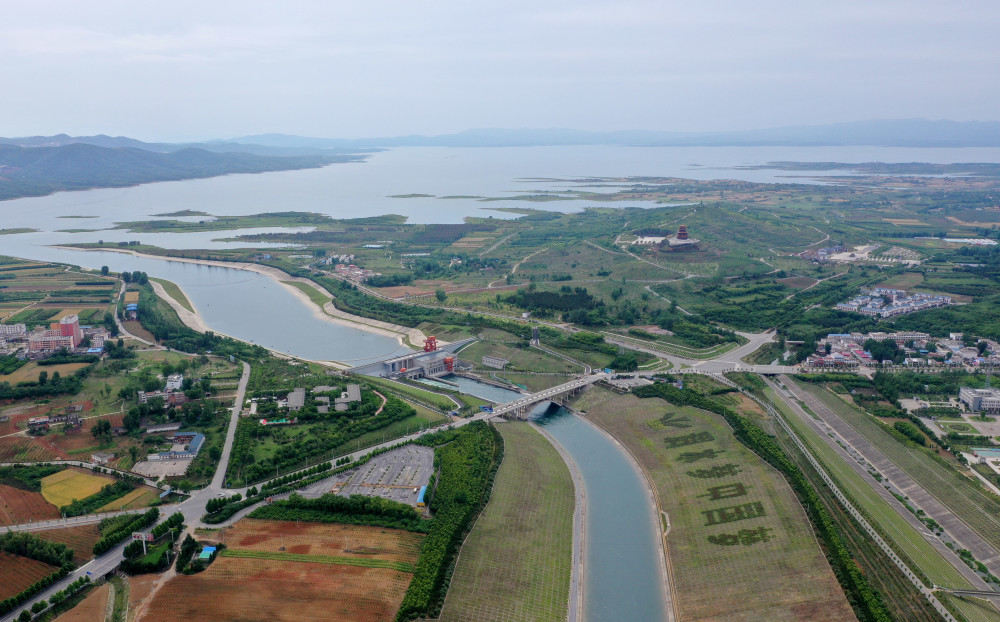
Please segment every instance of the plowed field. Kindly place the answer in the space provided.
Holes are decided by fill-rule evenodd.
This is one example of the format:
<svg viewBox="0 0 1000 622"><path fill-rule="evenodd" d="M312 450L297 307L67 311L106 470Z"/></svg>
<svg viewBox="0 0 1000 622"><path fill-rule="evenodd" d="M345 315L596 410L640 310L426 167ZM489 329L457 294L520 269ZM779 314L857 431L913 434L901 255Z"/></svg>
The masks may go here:
<svg viewBox="0 0 1000 622"><path fill-rule="evenodd" d="M59 568L35 560L10 554L5 552L0 552L0 600L8 598L19 593L39 580L55 572Z"/></svg>
<svg viewBox="0 0 1000 622"><path fill-rule="evenodd" d="M56 453L33 439L21 436L0 437L0 462L41 461L51 460L57 457Z"/></svg>
<svg viewBox="0 0 1000 622"><path fill-rule="evenodd" d="M81 564L93 558L93 547L100 535L97 523L88 525L82 525L57 529L31 532L36 536L47 541L65 544L74 551L74 563Z"/></svg>
<svg viewBox="0 0 1000 622"><path fill-rule="evenodd" d="M191 576L179 575L158 590L141 618L145 621L166 620L205 621L229 620L283 622L310 622L317 620L336 622L371 622L392 620L413 575L395 570L298 562L220 557L205 571Z"/></svg>
<svg viewBox="0 0 1000 622"><path fill-rule="evenodd" d="M376 527L330 524L250 519L242 519L224 534L227 547L240 550L278 552L283 544L286 553L378 559L415 564L423 536L417 533Z"/></svg>
<svg viewBox="0 0 1000 622"><path fill-rule="evenodd" d="M47 502L40 493L26 491L6 485L0 484L0 526L17 524L32 521L51 519L60 517L59 509Z"/></svg>

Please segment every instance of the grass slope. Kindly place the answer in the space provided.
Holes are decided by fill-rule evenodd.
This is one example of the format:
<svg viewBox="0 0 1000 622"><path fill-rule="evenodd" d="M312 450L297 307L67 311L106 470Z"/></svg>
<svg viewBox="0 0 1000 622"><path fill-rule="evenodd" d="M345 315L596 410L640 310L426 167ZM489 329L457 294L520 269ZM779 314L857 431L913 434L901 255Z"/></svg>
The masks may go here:
<svg viewBox="0 0 1000 622"><path fill-rule="evenodd" d="M504 423L498 427L505 440L505 457L496 478L491 499L463 547L440 618L442 622L465 620L506 622L561 621L566 619L571 568L574 486L568 469L559 454L543 436L526 423Z"/></svg>
<svg viewBox="0 0 1000 622"><path fill-rule="evenodd" d="M575 404L631 450L653 481L671 524L667 545L675 588L674 596L682 619L742 621L771 620L852 620L852 612L818 544L806 516L786 482L774 470L732 437L732 431L719 416L692 408L680 408L656 398L643 399L592 388ZM755 504L754 518L713 524L709 512L745 504ZM767 541L744 541L734 545L720 545L708 539L766 529ZM667 440L698 433L706 441L669 449ZM688 462L692 455L708 450L713 454ZM716 476L706 473L717 467L726 471ZM714 488L718 493L732 496L712 500Z"/></svg>

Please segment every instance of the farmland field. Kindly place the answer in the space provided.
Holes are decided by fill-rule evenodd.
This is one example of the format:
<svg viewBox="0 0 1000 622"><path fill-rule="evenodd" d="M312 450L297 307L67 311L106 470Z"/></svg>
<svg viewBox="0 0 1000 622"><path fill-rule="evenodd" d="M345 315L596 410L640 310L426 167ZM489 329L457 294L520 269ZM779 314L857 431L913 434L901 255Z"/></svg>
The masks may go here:
<svg viewBox="0 0 1000 622"><path fill-rule="evenodd" d="M780 475L732 437L732 431L719 416L689 407L677 407L659 399L643 399L592 388L575 404L631 450L656 485L662 510L668 513L671 528L666 545L673 571L674 597L682 620L796 620L835 621L853 619L853 613L816 540L809 521L790 488Z"/></svg>
<svg viewBox="0 0 1000 622"><path fill-rule="evenodd" d="M93 558L93 546L100 537L99 525L95 524L84 525L32 532L35 536L48 541L65 544L74 551L74 563L81 564Z"/></svg>
<svg viewBox="0 0 1000 622"><path fill-rule="evenodd" d="M318 523L304 523L244 518L224 532L224 542L232 549L250 551L278 552L283 544L286 553L299 554L365 558L412 563L417 559L423 535L406 531L376 527Z"/></svg>
<svg viewBox="0 0 1000 622"><path fill-rule="evenodd" d="M565 463L549 441L527 423L504 423L497 428L504 437L505 453L489 502L463 546L440 618L443 622L460 621L561 621L566 620L572 559L573 513L575 501L573 480Z"/></svg>
<svg viewBox="0 0 1000 622"><path fill-rule="evenodd" d="M141 620L230 620L292 622L320 620L339 622L392 621L413 575L395 570L291 561L218 557L205 572L189 576L177 576L159 589L144 611Z"/></svg>
<svg viewBox="0 0 1000 622"><path fill-rule="evenodd" d="M68 363L46 366L38 366L37 363L31 362L21 367L11 374L0 376L0 382L8 382L15 386L18 382L37 381L40 371L45 371L51 376L54 372L58 372L63 376L70 376L76 371L87 366L89 363Z"/></svg>
<svg viewBox="0 0 1000 622"><path fill-rule="evenodd" d="M41 579L57 571L57 567L42 562L0 551L0 600L8 598L19 593Z"/></svg>
<svg viewBox="0 0 1000 622"><path fill-rule="evenodd" d="M9 436L0 438L0 462L46 461L57 457L57 454L34 439L22 436Z"/></svg>
<svg viewBox="0 0 1000 622"><path fill-rule="evenodd" d="M51 519L60 517L59 509L47 502L40 493L23 490L6 485L0 483L0 526L16 524L32 521Z"/></svg>
<svg viewBox="0 0 1000 622"><path fill-rule="evenodd" d="M46 477L41 480L42 486L41 493L47 501L58 507L70 504L74 500L82 500L100 491L102 487L115 482L114 479L71 468L66 470Z"/></svg>
<svg viewBox="0 0 1000 622"><path fill-rule="evenodd" d="M154 489L147 486L141 486L121 498L112 501L96 510L96 512L116 511L141 508L146 507L152 502L158 500L159 492Z"/></svg>

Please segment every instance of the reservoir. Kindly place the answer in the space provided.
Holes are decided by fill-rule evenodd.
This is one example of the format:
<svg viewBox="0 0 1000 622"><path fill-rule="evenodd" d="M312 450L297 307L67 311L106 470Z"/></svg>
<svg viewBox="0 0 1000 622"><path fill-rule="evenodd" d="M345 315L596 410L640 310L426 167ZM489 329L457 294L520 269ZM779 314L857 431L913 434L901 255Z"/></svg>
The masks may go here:
<svg viewBox="0 0 1000 622"><path fill-rule="evenodd" d="M536 409L535 421L566 450L576 464L584 484L586 496L584 618L585 622L617 622L622 620L653 621L666 619L666 606L661 578L661 560L658 541L660 536L655 509L650 498L645 480L621 448L594 425L565 408L550 404ZM519 397L519 393L457 376L448 376L447 381L458 384L463 392L499 403L506 403Z"/></svg>
<svg viewBox="0 0 1000 622"><path fill-rule="evenodd" d="M115 252L84 251L38 246L24 248L18 255L24 258L58 262L96 269L106 264L112 272L141 271L151 276L169 280L179 285L211 330L305 359L341 361L353 365L380 360L411 351L398 343L396 339L351 326L334 323L318 317L318 308L304 303L286 288L267 276L251 271L150 258Z"/></svg>

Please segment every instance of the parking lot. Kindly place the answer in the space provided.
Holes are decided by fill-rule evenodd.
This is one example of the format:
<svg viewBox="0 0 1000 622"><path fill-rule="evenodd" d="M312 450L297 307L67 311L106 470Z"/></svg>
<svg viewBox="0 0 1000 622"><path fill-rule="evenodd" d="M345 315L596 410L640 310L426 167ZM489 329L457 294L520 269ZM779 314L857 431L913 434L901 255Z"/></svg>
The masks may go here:
<svg viewBox="0 0 1000 622"><path fill-rule="evenodd" d="M433 449L416 445L407 445L375 457L356 471L346 473L349 477L345 482L334 487L338 494L347 496L355 494L381 497L415 506L419 488L428 484L430 477L433 472Z"/></svg>
<svg viewBox="0 0 1000 622"><path fill-rule="evenodd" d="M165 460L143 461L136 463L131 470L136 473L155 479L167 476L177 476L184 475L191 463L191 459L176 459L172 460Z"/></svg>

